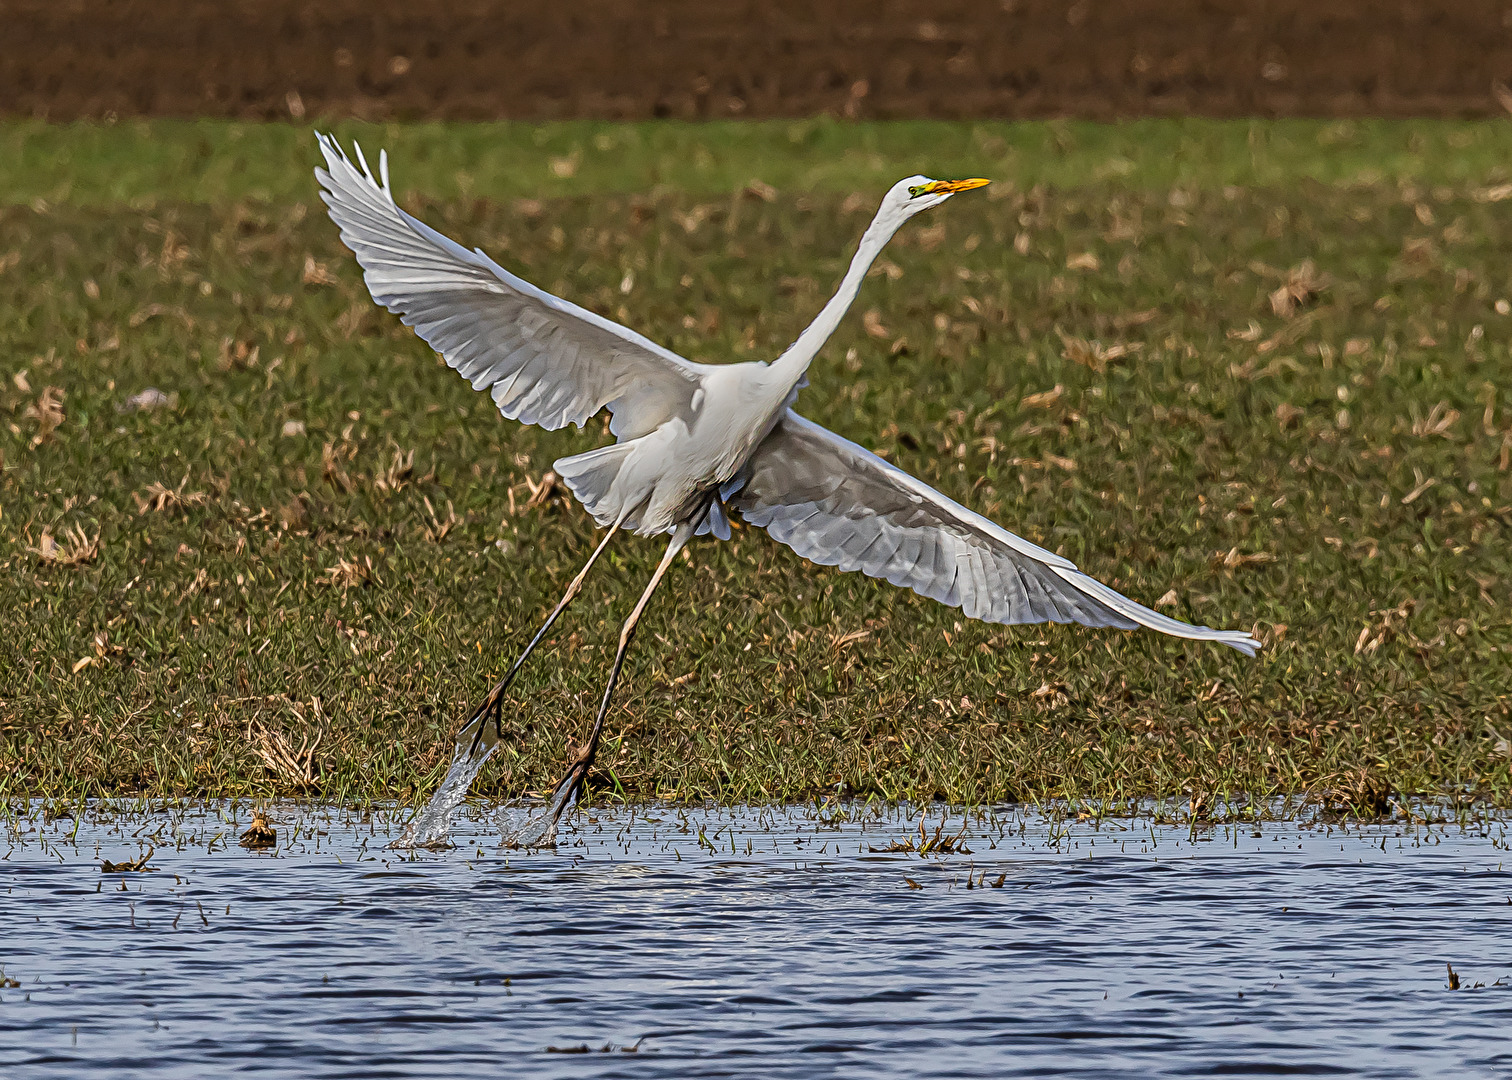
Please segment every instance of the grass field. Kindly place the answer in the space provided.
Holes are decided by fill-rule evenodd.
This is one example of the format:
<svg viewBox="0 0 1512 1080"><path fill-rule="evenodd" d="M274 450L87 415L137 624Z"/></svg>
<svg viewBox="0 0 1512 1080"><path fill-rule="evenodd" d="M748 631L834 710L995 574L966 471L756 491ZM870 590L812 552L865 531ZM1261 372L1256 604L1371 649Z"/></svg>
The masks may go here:
<svg viewBox="0 0 1512 1080"><path fill-rule="evenodd" d="M1142 633L982 626L908 592L807 565L757 531L693 547L646 619L610 729L596 796L795 800L822 791L958 801L1296 795L1376 814L1402 794L1512 801L1512 124L1170 122L1117 125L501 125L338 128L391 151L395 185L413 211L534 280L702 360L770 358L793 338L829 294L885 185L912 170L997 180L905 228L815 369L799 408L1132 595L1194 622L1254 629L1268 644L1257 660ZM533 487L554 458L603 441L603 427L547 434L505 421L368 296L313 193L314 141L303 127L158 122L0 129L0 798L120 793L418 799L445 769L449 734L553 603L593 542L586 518L557 494L531 505ZM478 782L484 793L518 793L552 781L587 726L621 619L656 561L659 541L618 542L554 641L521 677L508 741Z"/></svg>

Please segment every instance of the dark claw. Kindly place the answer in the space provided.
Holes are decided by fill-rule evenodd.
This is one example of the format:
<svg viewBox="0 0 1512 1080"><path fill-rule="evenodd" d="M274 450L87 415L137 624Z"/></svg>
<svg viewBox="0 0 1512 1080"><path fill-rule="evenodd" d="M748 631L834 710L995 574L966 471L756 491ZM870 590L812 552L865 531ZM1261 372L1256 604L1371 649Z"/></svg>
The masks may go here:
<svg viewBox="0 0 1512 1080"><path fill-rule="evenodd" d="M496 686L487 698L473 712L459 734L459 742L469 738L470 733L469 757L476 756L484 742L491 721L493 731L492 738L488 740L488 745L492 746L502 740L502 720L503 686Z"/></svg>

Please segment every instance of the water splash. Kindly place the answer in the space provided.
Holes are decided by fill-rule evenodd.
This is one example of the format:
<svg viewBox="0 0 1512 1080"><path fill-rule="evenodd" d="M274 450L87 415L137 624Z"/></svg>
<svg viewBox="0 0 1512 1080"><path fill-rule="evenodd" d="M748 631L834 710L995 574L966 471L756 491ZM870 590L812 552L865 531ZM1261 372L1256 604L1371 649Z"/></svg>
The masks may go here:
<svg viewBox="0 0 1512 1080"><path fill-rule="evenodd" d="M546 805L534 811L513 811L507 810L500 814L498 821L501 833L501 842L504 847L527 849L554 846L557 822L563 806L569 797L572 786L564 780Z"/></svg>
<svg viewBox="0 0 1512 1080"><path fill-rule="evenodd" d="M479 742L476 753L472 752L473 729L469 727L461 733L455 749L453 761L440 786L427 804L407 825L400 836L388 846L394 849L437 849L449 847L448 832L452 814L465 799L470 786L497 744L497 733L490 739L487 734Z"/></svg>

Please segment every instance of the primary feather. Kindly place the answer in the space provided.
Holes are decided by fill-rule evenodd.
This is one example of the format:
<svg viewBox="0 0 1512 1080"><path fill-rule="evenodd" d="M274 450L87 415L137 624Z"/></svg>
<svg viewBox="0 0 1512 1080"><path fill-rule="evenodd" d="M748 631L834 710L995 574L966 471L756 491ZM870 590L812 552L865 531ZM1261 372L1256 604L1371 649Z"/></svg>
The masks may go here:
<svg viewBox="0 0 1512 1080"><path fill-rule="evenodd" d="M580 426L606 406L614 414L610 430L625 440L646 434L673 417L687 413L703 369L633 331L542 290L503 269L481 251L469 251L397 207L388 184L385 154L380 159L381 184L359 154L360 170L330 136L317 136L328 167L316 171L331 216L364 271L365 282L375 301L397 314L478 390L489 392L505 417L552 430L572 423Z"/></svg>
<svg viewBox="0 0 1512 1080"><path fill-rule="evenodd" d="M1140 605L1077 569L1073 563L1023 539L957 503L860 446L789 410L751 458L743 487L728 498L728 506L810 561L880 578L961 610L969 618L1004 624L1052 622L1127 629L1142 626L1178 637L1219 642L1252 656L1259 644L1247 634L1185 624Z"/></svg>

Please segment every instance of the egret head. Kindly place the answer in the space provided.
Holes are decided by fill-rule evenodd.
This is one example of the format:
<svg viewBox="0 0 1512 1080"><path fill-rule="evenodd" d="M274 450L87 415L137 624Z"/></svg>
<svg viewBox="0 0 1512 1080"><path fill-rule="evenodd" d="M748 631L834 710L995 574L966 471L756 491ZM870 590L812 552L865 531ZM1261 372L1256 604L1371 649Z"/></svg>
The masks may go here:
<svg viewBox="0 0 1512 1080"><path fill-rule="evenodd" d="M893 218L900 224L915 214L944 202L954 194L984 186L990 182L986 179L936 180L920 174L902 179L891 188L884 198L878 219Z"/></svg>

